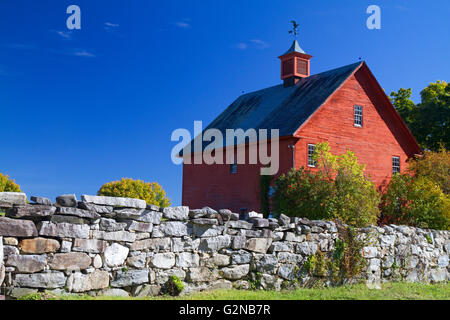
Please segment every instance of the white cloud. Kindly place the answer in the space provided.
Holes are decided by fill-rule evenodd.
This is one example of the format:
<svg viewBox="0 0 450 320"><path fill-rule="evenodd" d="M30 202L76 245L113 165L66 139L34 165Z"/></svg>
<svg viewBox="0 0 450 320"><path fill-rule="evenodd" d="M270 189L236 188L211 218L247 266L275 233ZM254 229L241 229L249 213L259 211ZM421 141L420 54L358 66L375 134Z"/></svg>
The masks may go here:
<svg viewBox="0 0 450 320"><path fill-rule="evenodd" d="M249 47L248 46L246 43L242 42L241 42L237 44L236 47L241 50L245 50Z"/></svg>
<svg viewBox="0 0 450 320"><path fill-rule="evenodd" d="M78 50L75 50L73 53L73 55L83 57L96 57L96 55L86 50L82 49Z"/></svg>
<svg viewBox="0 0 450 320"><path fill-rule="evenodd" d="M185 29L190 27L190 24L187 22L183 21L179 21L175 23L176 26L180 28L184 28Z"/></svg>
<svg viewBox="0 0 450 320"><path fill-rule="evenodd" d="M50 30L50 31L55 33L62 38L66 40L70 40L72 37L72 32L70 31L64 31L54 30Z"/></svg>
<svg viewBox="0 0 450 320"><path fill-rule="evenodd" d="M253 39L249 41L254 44L257 48L262 49L268 48L270 45L266 42L262 40L258 39Z"/></svg>
<svg viewBox="0 0 450 320"><path fill-rule="evenodd" d="M121 25L112 23L108 22L105 22L105 26L110 27L118 27Z"/></svg>

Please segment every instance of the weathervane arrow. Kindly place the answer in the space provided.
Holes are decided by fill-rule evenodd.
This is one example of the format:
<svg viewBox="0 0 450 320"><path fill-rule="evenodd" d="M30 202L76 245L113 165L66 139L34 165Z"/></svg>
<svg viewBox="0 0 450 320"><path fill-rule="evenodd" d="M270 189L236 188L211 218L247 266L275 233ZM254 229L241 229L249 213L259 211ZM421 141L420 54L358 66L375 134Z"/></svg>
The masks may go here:
<svg viewBox="0 0 450 320"><path fill-rule="evenodd" d="M291 23L293 27L292 30L289 31L289 34L293 34L296 39L298 34L298 29L299 25L295 20L291 20Z"/></svg>

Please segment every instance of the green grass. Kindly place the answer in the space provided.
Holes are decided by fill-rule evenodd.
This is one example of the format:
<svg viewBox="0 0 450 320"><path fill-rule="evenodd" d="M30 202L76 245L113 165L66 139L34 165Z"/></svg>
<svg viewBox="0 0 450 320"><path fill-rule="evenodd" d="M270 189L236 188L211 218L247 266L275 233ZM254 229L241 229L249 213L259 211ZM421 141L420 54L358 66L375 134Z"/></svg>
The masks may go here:
<svg viewBox="0 0 450 320"><path fill-rule="evenodd" d="M360 285L346 286L331 288L301 289L280 292L259 290L257 291L232 290L224 290L204 292L176 297L147 297L143 298L109 297L102 296L96 297L92 297L88 295L76 295L56 296L48 295L42 298L47 299L76 300L168 300L172 299L185 300L450 300L450 286L447 284L436 284L432 285L413 283L387 283L382 285L382 289L370 289L364 284Z"/></svg>

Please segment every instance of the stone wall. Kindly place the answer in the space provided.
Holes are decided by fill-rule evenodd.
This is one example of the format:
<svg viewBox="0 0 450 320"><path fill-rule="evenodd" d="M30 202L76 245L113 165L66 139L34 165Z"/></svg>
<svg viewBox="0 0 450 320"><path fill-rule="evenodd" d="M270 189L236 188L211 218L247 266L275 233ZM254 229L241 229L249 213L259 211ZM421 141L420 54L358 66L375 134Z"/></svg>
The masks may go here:
<svg viewBox="0 0 450 320"><path fill-rule="evenodd" d="M25 195L17 193L0 193L0 210L5 211L5 217L0 217L0 259L3 253L4 267L0 267L0 281L5 273L2 291L12 298L28 293L45 290L60 293L71 293L144 296L163 293L170 276L175 275L185 282L184 292L234 287L244 289L257 288L277 290L310 284L312 279L331 284L329 277L315 274L305 269L305 261L318 254L332 255L339 234L335 223L326 221L313 221L303 218L289 218L283 215L278 219L264 219L257 213L249 213L244 220L239 220L239 215L225 209L217 211L207 208L191 210L187 207L160 208L137 199L104 197L83 195L79 202L74 195L59 196L54 204L46 198L32 197L29 204ZM450 249L450 232L390 225L383 227L373 227L358 230L360 236L369 240L362 252L368 264L361 276L373 282L402 280L428 282L450 281L448 257Z"/></svg>

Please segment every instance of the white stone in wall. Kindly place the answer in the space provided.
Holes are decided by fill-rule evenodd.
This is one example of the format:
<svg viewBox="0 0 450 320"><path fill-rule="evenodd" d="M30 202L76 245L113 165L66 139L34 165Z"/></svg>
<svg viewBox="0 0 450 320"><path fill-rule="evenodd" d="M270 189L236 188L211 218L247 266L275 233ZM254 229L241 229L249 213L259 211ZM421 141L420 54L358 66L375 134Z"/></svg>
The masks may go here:
<svg viewBox="0 0 450 320"><path fill-rule="evenodd" d="M133 198L113 197L102 196L82 195L81 197L83 202L91 203L99 205L113 206L122 207L126 207L144 209L146 208L146 204L145 200L137 199Z"/></svg>
<svg viewBox="0 0 450 320"><path fill-rule="evenodd" d="M150 282L149 281L149 271L147 270L129 270L125 271L119 271L116 276L116 278L112 281L111 282L111 287L128 287L133 285L137 285Z"/></svg>
<svg viewBox="0 0 450 320"><path fill-rule="evenodd" d="M113 244L107 247L104 253L104 258L105 264L109 267L115 267L123 265L127 257L130 249L117 243L113 243Z"/></svg>
<svg viewBox="0 0 450 320"><path fill-rule="evenodd" d="M186 252L181 252L183 253L178 254L176 258L176 266L178 267L187 268L194 267L198 267L200 262L198 254Z"/></svg>
<svg viewBox="0 0 450 320"><path fill-rule="evenodd" d="M286 279L287 280L292 280L296 278L296 265L292 264L282 264L278 269L278 275L282 278Z"/></svg>
<svg viewBox="0 0 450 320"><path fill-rule="evenodd" d="M206 252L210 252L219 251L220 249L227 248L231 245L231 237L228 235L225 235L221 236L207 238L203 238L200 243L199 246L198 250L201 251Z"/></svg>
<svg viewBox="0 0 450 320"><path fill-rule="evenodd" d="M188 228L187 223L180 222L176 221L170 221L166 222L160 223L159 230L168 236L173 236L178 237L187 236L188 234Z"/></svg>
<svg viewBox="0 0 450 320"><path fill-rule="evenodd" d="M45 273L23 274L18 274L16 275L13 283L15 287L43 288L47 289L60 288L65 286L66 282L66 278L63 272L54 272L50 273Z"/></svg>
<svg viewBox="0 0 450 320"><path fill-rule="evenodd" d="M119 241L128 242L133 242L137 239L135 233L133 233L126 231L122 231L108 232L104 231L94 230L93 233L93 238L98 239L100 239L110 241L114 241L121 242Z"/></svg>
<svg viewBox="0 0 450 320"><path fill-rule="evenodd" d="M3 263L4 258L3 247L3 237L0 236L0 286L1 286L5 277L5 267Z"/></svg>
<svg viewBox="0 0 450 320"><path fill-rule="evenodd" d="M96 270L91 273L85 275L79 272L77 272L71 275L68 280L68 287L72 290L68 290L79 293L84 292L106 288L109 286L109 272L105 271Z"/></svg>
<svg viewBox="0 0 450 320"><path fill-rule="evenodd" d="M247 264L243 264L245 265L240 265L236 266L221 268L220 272L223 276L225 278L229 280L237 280L242 278L248 274L250 270L250 266Z"/></svg>
<svg viewBox="0 0 450 320"><path fill-rule="evenodd" d="M27 197L25 193L13 192L0 192L0 203L5 203L15 205L26 205L27 203Z"/></svg>
<svg viewBox="0 0 450 320"><path fill-rule="evenodd" d="M102 267L103 266L103 262L101 257L98 253L97 256L96 254L93 260L93 264L94 268L97 268L98 269Z"/></svg>
<svg viewBox="0 0 450 320"><path fill-rule="evenodd" d="M89 225L85 225L65 223L54 223L46 221L41 221L39 228L39 235L47 236L51 237L74 238L85 238L83 239L89 238L90 229Z"/></svg>
<svg viewBox="0 0 450 320"><path fill-rule="evenodd" d="M366 246L368 247L364 247L362 251L363 255L363 257L369 259L369 258L373 258L377 257L378 253L378 249L376 247L372 247Z"/></svg>
<svg viewBox="0 0 450 320"><path fill-rule="evenodd" d="M154 255L150 260L151 265L156 268L167 269L168 269L172 268L175 264L175 254L170 252L171 253L159 253Z"/></svg>
<svg viewBox="0 0 450 320"><path fill-rule="evenodd" d="M167 207L162 209L164 218L172 220L188 220L189 216L189 207L185 206L179 206L177 207Z"/></svg>

